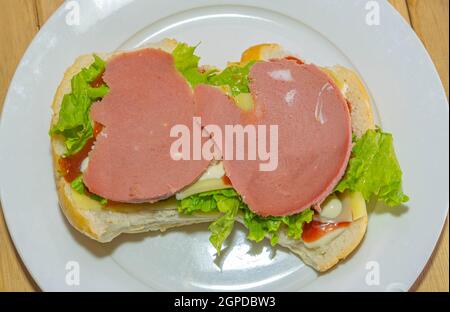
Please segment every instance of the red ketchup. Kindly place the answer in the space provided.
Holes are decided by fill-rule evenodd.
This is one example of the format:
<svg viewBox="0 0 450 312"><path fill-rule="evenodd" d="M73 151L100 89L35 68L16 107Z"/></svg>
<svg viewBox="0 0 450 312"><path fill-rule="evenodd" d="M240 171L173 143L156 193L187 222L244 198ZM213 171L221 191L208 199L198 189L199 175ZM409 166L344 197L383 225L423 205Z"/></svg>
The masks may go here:
<svg viewBox="0 0 450 312"><path fill-rule="evenodd" d="M224 175L222 178L222 182L226 185L232 185L231 180L227 177L229 176Z"/></svg>
<svg viewBox="0 0 450 312"><path fill-rule="evenodd" d="M83 160L87 157L93 146L97 135L102 129L104 127L98 123L94 123L93 133L93 137L88 140L80 151L73 155L66 157L61 157L59 160L59 166L66 181L70 183L78 177L81 173L80 167ZM102 71L95 80L90 83L91 87L97 88L104 84L105 84L103 77L104 71Z"/></svg>
<svg viewBox="0 0 450 312"><path fill-rule="evenodd" d="M288 56L284 58L287 60L290 60L295 61L297 64L301 65L305 63L301 60L293 56Z"/></svg>
<svg viewBox="0 0 450 312"><path fill-rule="evenodd" d="M100 73L95 80L90 83L90 86L94 88L97 88L101 86L105 83L103 79L103 75L104 71Z"/></svg>
<svg viewBox="0 0 450 312"><path fill-rule="evenodd" d="M350 225L351 222L328 223L324 223L317 221L312 221L307 223L303 226L302 239L304 242L309 243L317 240L321 238L326 234L332 231L340 228L344 228Z"/></svg>
<svg viewBox="0 0 450 312"><path fill-rule="evenodd" d="M87 157L93 146L97 135L102 129L104 127L98 123L94 123L93 137L89 139L81 150L75 154L67 157L61 157L59 160L59 166L66 181L70 183L78 177L81 173L80 167L83 160Z"/></svg>

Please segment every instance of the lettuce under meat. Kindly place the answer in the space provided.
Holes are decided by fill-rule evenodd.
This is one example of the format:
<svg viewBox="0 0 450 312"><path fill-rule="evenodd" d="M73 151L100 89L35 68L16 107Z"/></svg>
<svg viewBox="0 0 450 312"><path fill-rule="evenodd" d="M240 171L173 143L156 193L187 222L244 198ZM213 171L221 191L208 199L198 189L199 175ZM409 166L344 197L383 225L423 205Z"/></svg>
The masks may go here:
<svg viewBox="0 0 450 312"><path fill-rule="evenodd" d="M200 57L195 54L196 46L190 46L184 43L179 43L173 51L172 53L176 69L182 74L192 87L202 83L217 86L224 86L229 88L231 95L235 96L241 93L250 93L248 76L250 68L256 62L249 62L243 66L233 65L227 67L220 73L215 69L203 72L198 69Z"/></svg>
<svg viewBox="0 0 450 312"><path fill-rule="evenodd" d="M379 128L375 130L368 130L361 138L357 139L352 150L352 154L345 174L343 178L336 187L336 191L342 192L346 190L350 190L354 192L361 192L366 200L376 197L389 206L397 206L410 200L402 191L402 172L395 153L393 143L393 138L391 134L382 132Z"/></svg>
<svg viewBox="0 0 450 312"><path fill-rule="evenodd" d="M200 57L194 54L196 47L190 46L184 43L179 43L173 51L172 55L174 59L175 66L177 69L185 78L190 84L193 87L201 83L207 83L208 77L210 75L217 70L202 72L198 69L198 65Z"/></svg>
<svg viewBox="0 0 450 312"><path fill-rule="evenodd" d="M224 206L221 210L217 207L219 202L223 202L227 199L238 199L239 197L238 193L234 189L228 188L229 189L224 189L204 192L193 195L186 198L178 202L178 210L180 213L189 214L200 212L208 213L213 212L220 210L220 211L224 212Z"/></svg>
<svg viewBox="0 0 450 312"><path fill-rule="evenodd" d="M240 211L244 217L244 222L249 231L247 239L258 242L270 235L272 245L276 245L278 241L278 232L284 227L289 237L297 240L301 238L303 223L312 221L313 212L310 208L301 213L290 216L280 217L260 217L250 211L235 189L225 189L205 192L193 195L178 202L178 211L185 214L219 212L223 214L208 227L211 232L210 241L216 249L219 255L222 247L223 243L230 234L232 230L237 216Z"/></svg>
<svg viewBox="0 0 450 312"><path fill-rule="evenodd" d="M108 200L100 196L93 193L88 192L85 185L84 184L82 175L79 175L78 177L74 179L71 183L71 187L77 192L80 194L89 196L92 199L98 201L102 205L106 205L108 202Z"/></svg>
<svg viewBox="0 0 450 312"><path fill-rule="evenodd" d="M271 245L277 245L279 237L278 233L282 225L285 225L287 229L287 236L296 240L301 238L303 228L303 224L312 221L314 211L308 208L302 212L289 216L276 217L272 216L268 217L262 217L257 215L248 209L244 212L244 222L249 231L247 238L253 241L258 242L264 239L267 235L270 236Z"/></svg>
<svg viewBox="0 0 450 312"><path fill-rule="evenodd" d="M226 239L231 233L234 226L235 220L238 214L239 209L242 203L237 197L229 197L218 194L215 198L217 199L217 209L224 214L211 224L208 228L211 232L209 240L216 249L219 255L222 248L223 243Z"/></svg>
<svg viewBox="0 0 450 312"><path fill-rule="evenodd" d="M105 68L105 62L94 54L94 62L87 68L83 69L71 79L71 93L64 95L61 106L57 123L50 129L50 135L60 134L64 139L64 144L66 148L65 156L69 156L75 154L81 150L89 139L93 137L93 132L92 121L89 113L93 102L98 100L105 96L109 90L105 83L97 87L92 87L91 84L96 78L102 74Z"/></svg>
<svg viewBox="0 0 450 312"><path fill-rule="evenodd" d="M209 229L211 232L210 241L216 249L219 254L222 247L223 243L230 234L233 228L239 209L243 209L244 205L236 191L233 189L223 189L221 190L209 191L190 196L178 202L178 209L179 213L189 214L201 212L204 213L217 212L221 212L223 215L209 225Z"/></svg>
<svg viewBox="0 0 450 312"><path fill-rule="evenodd" d="M93 103L103 98L110 90L105 83L95 87L91 85L104 71L106 63L96 55L94 55L94 62L88 67L83 69L71 79L71 93L64 95L61 105L57 122L50 130L50 135L62 135L66 149L65 156L71 156L81 151L89 139L93 138L93 132L92 121L90 117L90 109ZM83 182L82 174L71 182L71 187L77 192L81 194L87 195L91 198L98 201L103 205L107 203L107 200L97 195L88 192Z"/></svg>
<svg viewBox="0 0 450 312"><path fill-rule="evenodd" d="M248 77L250 69L255 62L253 61L243 66L233 65L226 68L220 73L212 75L208 78L208 84L219 86L227 86L230 90L231 95L235 96L241 93L249 93L249 81Z"/></svg>

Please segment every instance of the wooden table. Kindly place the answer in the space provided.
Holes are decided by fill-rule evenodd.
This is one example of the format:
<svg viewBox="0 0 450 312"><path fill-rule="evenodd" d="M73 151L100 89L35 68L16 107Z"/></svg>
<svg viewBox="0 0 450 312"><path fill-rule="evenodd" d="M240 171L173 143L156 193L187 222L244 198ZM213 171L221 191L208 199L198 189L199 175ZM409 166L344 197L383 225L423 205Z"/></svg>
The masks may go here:
<svg viewBox="0 0 450 312"><path fill-rule="evenodd" d="M19 61L26 48L34 36L52 13L64 0L0 0L2 6L0 12L0 112L2 107L4 98L12 76ZM448 97L449 73L448 69L449 63L449 17L448 13L449 7L449 0L389 0L392 4L411 25L421 39L428 50L438 70ZM38 291L38 287L32 279L18 256L10 237L4 221L2 210L0 208L0 291ZM449 291L449 262L448 219L433 256L411 290L424 291Z"/></svg>

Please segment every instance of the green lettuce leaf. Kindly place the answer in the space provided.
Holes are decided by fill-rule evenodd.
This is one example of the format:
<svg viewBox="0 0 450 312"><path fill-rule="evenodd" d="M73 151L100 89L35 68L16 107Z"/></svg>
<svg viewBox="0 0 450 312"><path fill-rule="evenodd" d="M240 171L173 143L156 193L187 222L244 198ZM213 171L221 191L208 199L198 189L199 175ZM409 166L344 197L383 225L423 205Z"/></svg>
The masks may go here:
<svg viewBox="0 0 450 312"><path fill-rule="evenodd" d="M361 138L356 140L346 172L343 178L337 186L336 191L342 192L348 189L352 191L357 191L361 192L366 200L376 197L389 206L395 206L406 202L410 199L402 192L402 172L395 154L392 135L378 130L368 130Z"/></svg>
<svg viewBox="0 0 450 312"><path fill-rule="evenodd" d="M223 202L227 199L232 199L239 198L238 193L234 189L228 188L229 189L224 189L205 192L199 193L188 197L182 200L178 201L178 212L186 214L190 214L198 212L205 212L203 213L213 212L218 210L225 213L227 209L219 209L218 204L219 202Z"/></svg>
<svg viewBox="0 0 450 312"><path fill-rule="evenodd" d="M82 175L80 175L71 182L71 187L80 194L85 194L85 184L84 186Z"/></svg>
<svg viewBox="0 0 450 312"><path fill-rule="evenodd" d="M245 212L244 217L244 221L249 231L247 238L253 241L258 242L262 241L268 234L271 238L271 245L277 245L279 237L278 232L283 224L287 227L287 236L297 240L301 239L303 224L312 221L314 212L309 208L300 213L289 216L277 217L270 216L268 217L262 217L257 215L248 209Z"/></svg>
<svg viewBox="0 0 450 312"><path fill-rule="evenodd" d="M217 204L218 210L224 214L211 224L208 228L211 232L211 235L209 239L212 244L216 249L219 255L222 248L223 243L230 234L234 226L235 220L238 214L239 208L242 202L236 197L219 196L215 197L218 199Z"/></svg>
<svg viewBox="0 0 450 312"><path fill-rule="evenodd" d="M196 46L192 47L184 43L179 43L173 51L172 53L174 60L175 66L177 69L185 78L190 84L193 87L201 83L207 83L208 76L217 70L212 70L204 72L200 72L198 68L200 57L194 54Z"/></svg>
<svg viewBox="0 0 450 312"><path fill-rule="evenodd" d="M283 217L282 218L283 223L287 226L287 235L292 238L298 240L301 238L303 228L303 224L311 222L313 218L314 212L312 209L308 208L302 212L291 216L287 216Z"/></svg>
<svg viewBox="0 0 450 312"><path fill-rule="evenodd" d="M233 188L205 192L193 195L182 200L178 201L178 209L179 213L191 214L198 212L221 212L223 215L208 227L211 232L210 241L216 249L219 255L224 241L230 234L233 228L235 220L240 210L243 214L245 224L249 230L248 239L258 242L264 239L266 235L270 235L272 245L278 244L278 234L282 226L286 228L288 236L297 240L301 238L303 223L312 221L313 212L310 208L301 213L290 216L282 217L261 217L252 212L242 200L238 193Z"/></svg>
<svg viewBox="0 0 450 312"><path fill-rule="evenodd" d="M88 193L84 184L82 174L75 179L71 182L71 187L80 194L84 195L88 195L90 198L100 202L102 205L106 205L108 203L107 199L104 198L98 195L89 192Z"/></svg>
<svg viewBox="0 0 450 312"><path fill-rule="evenodd" d="M232 65L224 69L221 73L208 76L208 83L212 85L219 86L229 86L231 93L231 95L235 96L241 93L249 93L249 81L248 76L251 66L256 62L252 61L243 66Z"/></svg>
<svg viewBox="0 0 450 312"><path fill-rule="evenodd" d="M172 53L176 69L182 74L192 87L202 83L217 86L228 86L232 95L234 96L240 93L249 93L249 83L248 76L250 68L255 62L250 62L244 66L233 65L226 68L220 73L218 75L216 69L203 72L199 71L198 66L200 58L199 56L195 55L196 46L190 46L184 43L179 43Z"/></svg>
<svg viewBox="0 0 450 312"><path fill-rule="evenodd" d="M178 209L179 213L189 214L201 212L203 213L214 212L221 212L223 215L209 225L209 229L211 232L210 241L216 249L219 255L222 248L223 243L230 234L233 228L240 207L242 210L244 205L236 191L230 188L205 192L190 196L182 200L178 201Z"/></svg>
<svg viewBox="0 0 450 312"><path fill-rule="evenodd" d="M244 222L249 232L247 238L252 241L259 242L263 240L267 234L271 236L271 244L275 246L278 242L278 230L282 224L281 217L261 217L257 215L248 209L244 212Z"/></svg>
<svg viewBox="0 0 450 312"><path fill-rule="evenodd" d="M92 87L91 84L105 69L105 62L94 54L94 62L87 68L83 69L71 79L71 84L72 92L63 97L59 114L58 121L50 130L50 135L58 134L64 136L64 143L67 150L65 155L68 156L75 154L82 149L85 144L93 135L92 123L89 112L93 102L100 99L106 95L109 89L105 84L98 87Z"/></svg>
<svg viewBox="0 0 450 312"><path fill-rule="evenodd" d="M174 60L176 69L183 72L189 69L197 68L199 63L200 57L194 54L196 46L190 46L184 43L178 43L172 53Z"/></svg>

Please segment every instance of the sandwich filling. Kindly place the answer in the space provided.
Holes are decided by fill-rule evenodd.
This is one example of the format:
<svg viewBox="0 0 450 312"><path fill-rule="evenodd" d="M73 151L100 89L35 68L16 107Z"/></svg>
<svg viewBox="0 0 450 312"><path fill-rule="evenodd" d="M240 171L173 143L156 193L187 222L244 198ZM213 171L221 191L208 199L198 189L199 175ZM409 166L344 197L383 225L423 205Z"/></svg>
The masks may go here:
<svg viewBox="0 0 450 312"><path fill-rule="evenodd" d="M113 202L154 202L176 195L179 214L220 212L221 216L209 226L211 233L210 241L219 252L233 228L236 218L241 217L249 231L248 239L258 242L268 236L273 245L277 244L280 232L284 231L289 238L303 241L307 247L315 248L319 242L338 234L354 221L366 215L365 202L376 197L391 206L399 205L409 200L402 190L402 173L394 151L392 135L379 129L369 130L361 136L352 136L349 113L346 101L332 78L313 65L307 65L293 56L265 62L248 57L244 62L231 64L222 71L198 69L199 57L194 54L195 47L180 43L171 54L155 49L148 49L123 54L105 62L96 56L93 64L72 78L72 92L64 97L57 122L51 128L50 135L62 137L66 152L59 160L59 170L76 192L86 195L106 206ZM251 161L174 161L168 158L170 142L167 137L172 123L191 125L193 116L199 116L208 124L262 124L275 123L280 126L280 168L272 173L259 171Z"/></svg>

